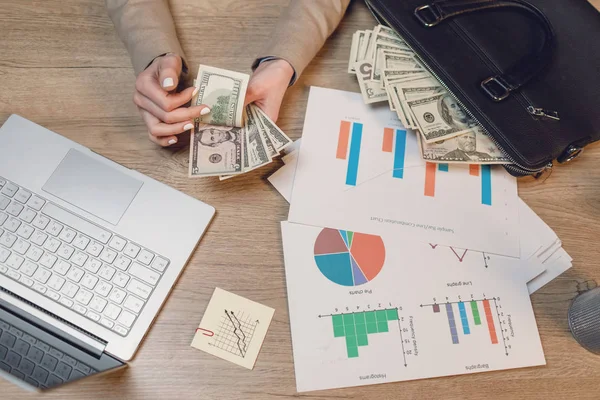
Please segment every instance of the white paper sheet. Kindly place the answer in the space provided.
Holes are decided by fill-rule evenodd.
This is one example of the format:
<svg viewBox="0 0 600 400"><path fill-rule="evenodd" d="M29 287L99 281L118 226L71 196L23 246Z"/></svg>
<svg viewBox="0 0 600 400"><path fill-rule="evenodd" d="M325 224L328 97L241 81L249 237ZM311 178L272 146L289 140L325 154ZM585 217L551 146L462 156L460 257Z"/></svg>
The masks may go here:
<svg viewBox="0 0 600 400"><path fill-rule="evenodd" d="M496 256L484 257L481 253L401 240L392 235L374 236L320 228L283 222L282 228L288 296L297 386L299 392L515 368L546 364L525 281L532 271L522 267L518 259Z"/></svg>
<svg viewBox="0 0 600 400"><path fill-rule="evenodd" d="M405 130L394 113L386 107L375 107L364 104L360 94L313 87L310 93L293 191L294 196L289 215L290 222L319 226L331 226L374 234L390 235L408 233L417 240L519 257L518 202L516 180L500 166L492 167L489 176L483 167L474 172L467 166L453 164L445 171L434 165L429 170L419 153L414 132ZM343 131L349 131L345 137Z"/></svg>

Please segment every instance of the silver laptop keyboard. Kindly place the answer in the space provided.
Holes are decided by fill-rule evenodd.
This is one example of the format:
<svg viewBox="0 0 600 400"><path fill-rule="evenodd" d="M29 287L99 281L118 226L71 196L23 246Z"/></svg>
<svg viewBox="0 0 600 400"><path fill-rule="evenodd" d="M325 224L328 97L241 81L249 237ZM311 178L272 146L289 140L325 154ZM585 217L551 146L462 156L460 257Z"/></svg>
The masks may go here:
<svg viewBox="0 0 600 400"><path fill-rule="evenodd" d="M22 331L0 319L0 369L9 373L35 387L48 388L67 382L79 379L97 372L83 363L42 341Z"/></svg>
<svg viewBox="0 0 600 400"><path fill-rule="evenodd" d="M0 274L35 290L55 302L74 311L122 336L127 335L170 262L154 252L87 221L61 208L38 195L0 177Z"/></svg>

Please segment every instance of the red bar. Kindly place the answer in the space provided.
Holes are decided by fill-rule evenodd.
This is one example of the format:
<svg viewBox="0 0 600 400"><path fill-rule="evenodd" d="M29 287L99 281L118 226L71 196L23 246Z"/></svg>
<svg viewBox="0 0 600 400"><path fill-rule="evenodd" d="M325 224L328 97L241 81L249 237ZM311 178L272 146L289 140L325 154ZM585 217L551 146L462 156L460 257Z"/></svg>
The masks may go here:
<svg viewBox="0 0 600 400"><path fill-rule="evenodd" d="M492 344L498 344L498 341L494 323L493 319L489 302L489 300L485 299L487 300L483 300L484 309L486 317L488 327Z"/></svg>
<svg viewBox="0 0 600 400"><path fill-rule="evenodd" d="M434 197L435 193L435 179L437 164L426 162L426 169L424 196Z"/></svg>
<svg viewBox="0 0 600 400"><path fill-rule="evenodd" d="M350 129L351 123L348 121L341 121L339 133L338 144L336 156L337 159L346 159L347 155L349 139Z"/></svg>
<svg viewBox="0 0 600 400"><path fill-rule="evenodd" d="M480 174L480 169L479 165L475 164L471 164L470 166L469 164L469 171L471 176L479 176Z"/></svg>
<svg viewBox="0 0 600 400"><path fill-rule="evenodd" d="M439 304L434 304L433 307L433 311L434 313L438 313L440 312L440 308Z"/></svg>
<svg viewBox="0 0 600 400"><path fill-rule="evenodd" d="M387 152L391 153L393 150L393 144L394 132L392 128L384 128L384 132L382 150L383 152Z"/></svg>

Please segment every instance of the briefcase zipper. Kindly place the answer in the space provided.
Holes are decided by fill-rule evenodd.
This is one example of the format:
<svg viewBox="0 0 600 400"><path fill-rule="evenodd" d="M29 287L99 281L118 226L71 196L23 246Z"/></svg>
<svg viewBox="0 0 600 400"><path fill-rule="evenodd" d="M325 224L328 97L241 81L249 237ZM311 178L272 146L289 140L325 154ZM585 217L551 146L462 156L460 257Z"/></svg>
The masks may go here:
<svg viewBox="0 0 600 400"><path fill-rule="evenodd" d="M434 71L432 69L428 64L424 62L417 52L415 52L412 45L405 40L406 45L412 50L418 60L436 79L453 97L467 114L478 123L489 138L498 148L502 153L513 164L502 164L506 169L515 172L515 174L523 176L539 174L547 169L552 168L552 162L548 163L544 167L536 169L527 168L518 163L511 155L506 152L498 142L462 102ZM388 27L392 26L387 19L380 14L376 15L373 9L369 5L369 9L377 21L380 17L385 22ZM405 36L399 35L403 38Z"/></svg>

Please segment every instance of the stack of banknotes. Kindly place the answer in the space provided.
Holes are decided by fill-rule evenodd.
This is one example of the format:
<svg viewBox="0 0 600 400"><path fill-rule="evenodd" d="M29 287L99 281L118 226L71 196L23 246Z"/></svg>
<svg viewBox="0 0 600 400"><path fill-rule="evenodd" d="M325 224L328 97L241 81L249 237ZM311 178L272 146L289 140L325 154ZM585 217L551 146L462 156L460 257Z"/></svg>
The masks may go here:
<svg viewBox="0 0 600 400"><path fill-rule="evenodd" d="M433 75L427 70L404 40L389 28L379 25L372 30L356 31L353 37L348 67L348 72L356 75L364 102L368 104L387 101L391 110L395 111L404 126L420 132L419 142L422 158L428 161L441 163L502 164L511 163L485 133L483 129Z"/></svg>
<svg viewBox="0 0 600 400"><path fill-rule="evenodd" d="M200 65L194 85L198 90L197 95L191 100L194 106L203 104L212 109L210 113L195 120L191 138L189 172L190 177L220 176L221 180L251 171L269 163L285 148L293 142L260 108L253 104L243 107L250 75L208 66Z"/></svg>

